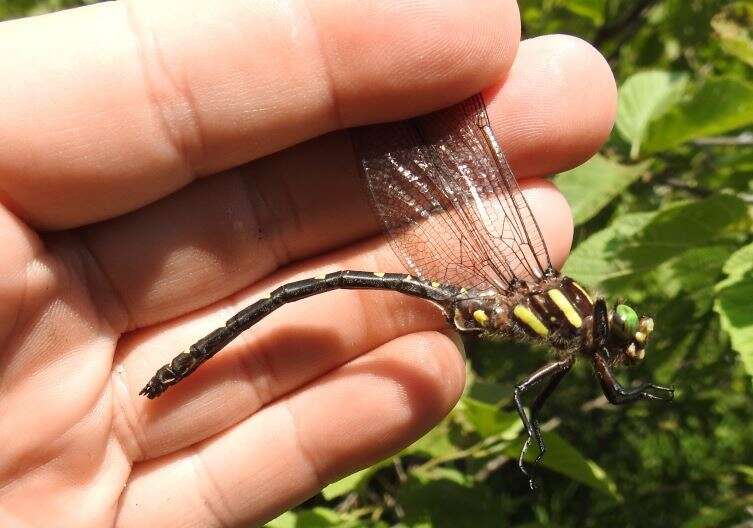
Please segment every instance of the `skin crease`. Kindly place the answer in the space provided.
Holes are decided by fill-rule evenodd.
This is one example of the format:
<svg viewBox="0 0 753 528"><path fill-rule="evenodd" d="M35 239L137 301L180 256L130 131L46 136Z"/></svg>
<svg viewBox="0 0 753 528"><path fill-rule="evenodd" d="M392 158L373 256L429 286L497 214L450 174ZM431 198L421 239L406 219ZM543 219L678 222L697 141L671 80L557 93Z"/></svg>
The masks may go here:
<svg viewBox="0 0 753 528"><path fill-rule="evenodd" d="M535 178L576 166L597 151L612 127L616 103L615 84L606 62L588 44L567 36L547 36L519 43L518 7L511 1L434 0L351 2L346 0L267 2L155 0L106 3L56 14L0 24L0 48L18 50L0 57L0 247L0 526L243 526L262 523L317 492L324 484L395 452L431 428L454 406L465 383L459 343L435 308L422 301L384 292L333 292L284 307L260 323L186 380L153 402L137 393L158 367L245 305L282 283L339 269L401 271L370 213L342 127L404 117L446 106L483 89L495 130L542 228L554 261L562 264L569 248L573 227L565 200L550 184Z"/></svg>

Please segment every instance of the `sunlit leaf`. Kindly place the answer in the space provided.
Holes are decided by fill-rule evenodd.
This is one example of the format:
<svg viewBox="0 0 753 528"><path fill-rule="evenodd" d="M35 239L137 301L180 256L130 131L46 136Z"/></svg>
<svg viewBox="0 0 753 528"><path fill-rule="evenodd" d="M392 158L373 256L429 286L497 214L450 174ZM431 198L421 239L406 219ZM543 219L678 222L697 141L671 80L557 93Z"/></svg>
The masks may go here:
<svg viewBox="0 0 753 528"><path fill-rule="evenodd" d="M753 243L744 247L731 256L724 268L728 277L717 285L718 298L715 308L721 319L723 329L729 334L733 349L739 353L746 371L753 377L753 313L751 301L753 297Z"/></svg>
<svg viewBox="0 0 753 528"><path fill-rule="evenodd" d="M267 528L296 528L298 518L297 514L289 511L283 514L271 521L264 526Z"/></svg>
<svg viewBox="0 0 753 528"><path fill-rule="evenodd" d="M724 50L750 65L753 66L753 3L740 1L727 5L711 20L711 24Z"/></svg>
<svg viewBox="0 0 753 528"><path fill-rule="evenodd" d="M445 420L440 424L432 429L417 441L403 450L399 455L417 455L432 458L442 457L456 451L457 447L452 443L449 437L449 430L450 424L449 420Z"/></svg>
<svg viewBox="0 0 753 528"><path fill-rule="evenodd" d="M569 171L562 173L555 177L554 182L567 199L570 205L574 219L575 225L587 222L642 175L648 166L648 162L630 166L617 163L597 154L586 163Z"/></svg>
<svg viewBox="0 0 753 528"><path fill-rule="evenodd" d="M628 262L623 262L618 259L619 253L628 243L635 236L655 219L658 213L636 213L625 215L619 218L610 226L596 233L578 245L568 258L563 269L563 273L576 279L584 284L595 286L606 280L629 275L635 273L634 263Z"/></svg>
<svg viewBox="0 0 753 528"><path fill-rule="evenodd" d="M728 77L709 79L694 91L693 94L650 123L643 146L646 152L658 152L672 148L693 139L722 134L753 124L753 84L738 78Z"/></svg>
<svg viewBox="0 0 753 528"><path fill-rule="evenodd" d="M745 477L749 485L753 485L753 466L747 465L738 465L735 469L736 471Z"/></svg>
<svg viewBox="0 0 753 528"><path fill-rule="evenodd" d="M708 290L709 299L712 293L713 287L730 255L732 250L730 245L711 245L700 247L693 247L662 263L649 275L653 292L661 292L665 297L670 298L686 293L695 295L702 291ZM702 307L703 311L708 311L709 306Z"/></svg>
<svg viewBox="0 0 753 528"><path fill-rule="evenodd" d="M753 244L749 244L741 248L729 257L723 268L724 273L728 276L727 280L722 284L723 286L728 282L732 282L744 277L749 271L753 270Z"/></svg>
<svg viewBox="0 0 753 528"><path fill-rule="evenodd" d="M687 74L655 70L637 73L626 80L620 88L619 93L616 127L621 136L631 144L631 158L637 158L640 153L641 147L650 121L661 115L680 99L687 86L688 78Z"/></svg>
<svg viewBox="0 0 753 528"><path fill-rule="evenodd" d="M343 478L326 486L322 491L323 498L330 500L342 496L359 489L369 480L369 478L381 468L391 464L391 459L386 459L371 466Z"/></svg>
<svg viewBox="0 0 753 528"><path fill-rule="evenodd" d="M594 286L608 281L625 280L655 268L659 264L679 255L690 248L707 245L714 241L724 240L725 235L736 229L746 231L749 220L745 203L732 195L716 195L703 200L675 205L655 213L637 213L619 217L607 228L593 235L578 246L571 254L564 268L565 273L587 284Z"/></svg>
<svg viewBox="0 0 753 528"><path fill-rule="evenodd" d="M499 434L502 439L512 439L517 436L522 426L520 419L516 412L507 412L500 410L497 406L478 401L468 397L464 397L461 401L459 412L472 426L475 432L484 437L488 437Z"/></svg>

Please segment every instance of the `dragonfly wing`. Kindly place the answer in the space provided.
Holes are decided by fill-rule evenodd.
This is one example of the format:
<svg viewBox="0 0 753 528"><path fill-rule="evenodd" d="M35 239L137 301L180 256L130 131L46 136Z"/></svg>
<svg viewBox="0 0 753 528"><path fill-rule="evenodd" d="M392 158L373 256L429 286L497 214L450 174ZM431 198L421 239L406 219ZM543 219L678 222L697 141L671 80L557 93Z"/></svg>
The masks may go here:
<svg viewBox="0 0 753 528"><path fill-rule="evenodd" d="M376 214L381 219L393 247L411 272L423 278L479 289L508 288L514 280L541 277L550 265L548 254L539 229L501 149L492 135L482 97L477 95L453 107L414 119L353 129L351 135Z"/></svg>

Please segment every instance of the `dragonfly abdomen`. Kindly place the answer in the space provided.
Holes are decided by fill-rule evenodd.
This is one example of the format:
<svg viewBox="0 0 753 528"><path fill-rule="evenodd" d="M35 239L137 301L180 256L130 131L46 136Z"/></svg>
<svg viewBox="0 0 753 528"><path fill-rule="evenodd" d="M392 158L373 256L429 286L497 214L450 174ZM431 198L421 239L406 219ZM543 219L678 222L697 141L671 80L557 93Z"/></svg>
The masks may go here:
<svg viewBox="0 0 753 528"><path fill-rule="evenodd" d="M169 363L160 368L140 393L151 399L160 395L168 388L182 380L243 332L274 311L288 303L304 299L314 295L338 289L365 289L388 290L422 298L431 301L440 306L448 312L459 290L454 286L426 280L405 274L355 271L346 270L288 283L274 290L227 320L224 326L215 330L192 345L187 352L180 353Z"/></svg>

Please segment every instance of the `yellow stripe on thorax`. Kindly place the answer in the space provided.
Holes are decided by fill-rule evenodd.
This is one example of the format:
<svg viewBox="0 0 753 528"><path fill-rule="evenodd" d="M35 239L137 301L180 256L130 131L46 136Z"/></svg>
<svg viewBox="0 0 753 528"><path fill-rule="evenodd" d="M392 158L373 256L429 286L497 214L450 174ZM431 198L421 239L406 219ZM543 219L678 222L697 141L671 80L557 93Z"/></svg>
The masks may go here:
<svg viewBox="0 0 753 528"><path fill-rule="evenodd" d="M548 328L547 328L531 310L523 305L517 304L512 311L516 318L526 325L537 334L543 337L547 336L549 332Z"/></svg>
<svg viewBox="0 0 753 528"><path fill-rule="evenodd" d="M579 284L575 282L572 282L573 286L575 286L585 297L593 306L593 302L590 296L583 287Z"/></svg>
<svg viewBox="0 0 753 528"><path fill-rule="evenodd" d="M574 307L561 291L557 289L551 289L546 292L552 300L562 312L570 323L576 328L580 328L582 325L582 319Z"/></svg>

